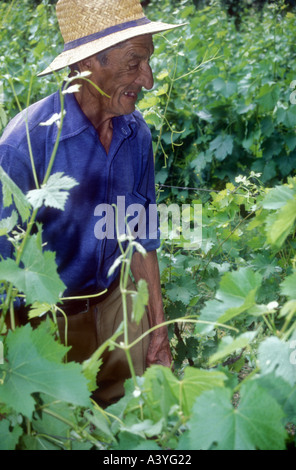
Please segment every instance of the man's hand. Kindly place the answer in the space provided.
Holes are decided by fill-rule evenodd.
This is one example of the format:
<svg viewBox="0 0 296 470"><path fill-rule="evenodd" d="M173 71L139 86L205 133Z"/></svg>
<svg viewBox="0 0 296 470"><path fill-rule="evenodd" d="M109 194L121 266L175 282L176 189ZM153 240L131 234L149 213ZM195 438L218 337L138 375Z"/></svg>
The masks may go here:
<svg viewBox="0 0 296 470"><path fill-rule="evenodd" d="M166 328L162 327L151 333L150 343L147 356L146 363L147 367L153 364L157 364L162 365L167 367L171 367L172 363L172 359L168 337Z"/></svg>

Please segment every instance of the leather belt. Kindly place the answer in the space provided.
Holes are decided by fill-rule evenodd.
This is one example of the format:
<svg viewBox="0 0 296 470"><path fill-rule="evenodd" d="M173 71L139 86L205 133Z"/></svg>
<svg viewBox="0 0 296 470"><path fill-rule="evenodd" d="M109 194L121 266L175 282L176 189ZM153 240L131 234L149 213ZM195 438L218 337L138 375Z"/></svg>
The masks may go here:
<svg viewBox="0 0 296 470"><path fill-rule="evenodd" d="M99 303L100 300L102 300L100 295L100 297L96 297L95 299L91 298L81 299L66 300L61 304L59 304L59 306L67 316L72 316L81 313L85 313L89 310L92 305Z"/></svg>
<svg viewBox="0 0 296 470"><path fill-rule="evenodd" d="M91 306L98 304L106 299L119 285L119 279L116 279L108 288L108 289L104 294L94 297L82 299L65 300L62 304L59 304L59 306L64 312L67 316L71 316L76 315L80 313L85 313L89 310Z"/></svg>

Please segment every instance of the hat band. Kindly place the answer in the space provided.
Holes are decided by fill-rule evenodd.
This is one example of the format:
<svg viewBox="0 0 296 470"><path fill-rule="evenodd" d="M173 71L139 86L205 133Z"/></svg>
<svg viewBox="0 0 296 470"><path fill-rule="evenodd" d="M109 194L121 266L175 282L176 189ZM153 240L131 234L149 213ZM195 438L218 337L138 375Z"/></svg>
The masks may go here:
<svg viewBox="0 0 296 470"><path fill-rule="evenodd" d="M139 19L130 21L113 26L105 29L96 33L68 42L64 46L64 51L67 51L88 43L89 42L102 38L114 33L125 30L130 28L147 24L151 22L147 17L144 17Z"/></svg>

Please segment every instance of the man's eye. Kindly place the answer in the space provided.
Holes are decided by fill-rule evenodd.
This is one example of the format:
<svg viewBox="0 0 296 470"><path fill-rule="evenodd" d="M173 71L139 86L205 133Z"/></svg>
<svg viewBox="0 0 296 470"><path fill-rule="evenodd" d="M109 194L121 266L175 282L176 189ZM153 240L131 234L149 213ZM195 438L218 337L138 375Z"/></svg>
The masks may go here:
<svg viewBox="0 0 296 470"><path fill-rule="evenodd" d="M138 67L139 63L138 62L136 63L130 63L129 66L130 69L136 69Z"/></svg>

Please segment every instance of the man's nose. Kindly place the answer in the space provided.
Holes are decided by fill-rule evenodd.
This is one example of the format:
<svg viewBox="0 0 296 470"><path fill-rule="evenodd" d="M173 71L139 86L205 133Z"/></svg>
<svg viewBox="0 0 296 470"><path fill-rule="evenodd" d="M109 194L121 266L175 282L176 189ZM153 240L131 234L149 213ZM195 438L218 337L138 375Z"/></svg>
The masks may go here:
<svg viewBox="0 0 296 470"><path fill-rule="evenodd" d="M145 62L141 64L140 72L136 80L136 83L142 87L143 87L148 90L152 89L154 82L152 70L149 64Z"/></svg>

